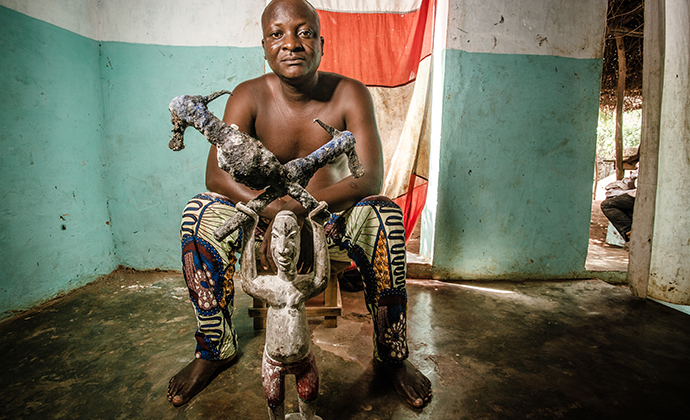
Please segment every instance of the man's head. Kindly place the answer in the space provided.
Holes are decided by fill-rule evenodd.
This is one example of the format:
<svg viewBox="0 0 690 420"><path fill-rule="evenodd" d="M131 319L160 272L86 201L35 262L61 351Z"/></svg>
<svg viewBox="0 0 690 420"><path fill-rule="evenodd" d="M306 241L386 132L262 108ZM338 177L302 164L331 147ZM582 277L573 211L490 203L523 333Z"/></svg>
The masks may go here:
<svg viewBox="0 0 690 420"><path fill-rule="evenodd" d="M298 80L315 74L320 63L323 49L323 39L320 35L320 23L318 14L311 4L304 0L273 0L264 10L261 21L263 34L262 45L264 49L265 57L274 73L282 78Z"/></svg>
<svg viewBox="0 0 690 420"><path fill-rule="evenodd" d="M296 267L299 256L301 235L296 216L290 211L283 210L278 213L274 219L271 234L271 254L278 270L286 273L292 276L296 275Z"/></svg>

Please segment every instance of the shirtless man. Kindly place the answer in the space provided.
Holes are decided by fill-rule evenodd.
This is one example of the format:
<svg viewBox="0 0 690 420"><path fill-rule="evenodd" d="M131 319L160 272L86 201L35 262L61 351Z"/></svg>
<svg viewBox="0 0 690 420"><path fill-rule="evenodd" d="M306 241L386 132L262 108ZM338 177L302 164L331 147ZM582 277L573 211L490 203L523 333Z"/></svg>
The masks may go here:
<svg viewBox="0 0 690 420"><path fill-rule="evenodd" d="M330 140L330 136L312 120L317 118L339 130L350 130L356 138L356 150L364 170L364 176L356 179L349 175L345 156L317 171L306 188L318 202L325 201L331 212L337 212L325 227L332 260L339 250L356 263L365 281L365 301L374 323L374 366L390 379L398 392L414 407L423 407L431 397L431 382L407 359L406 320L407 307L404 232L401 209L387 198L379 195L383 179L383 155L371 97L364 84L340 75L318 71L324 40L321 36L318 14L305 0L273 0L262 14L263 46L265 57L273 72L239 84L228 100L223 120L256 138L283 163L309 154ZM207 162L206 185L211 192L195 196L184 210L181 230L183 270L198 320L196 358L171 379L167 397L176 405L183 405L204 388L214 373L236 358L237 340L231 323L235 253L240 251L241 239L237 232L222 243L215 242L212 235L214 229L235 213L234 203L250 201L260 193L234 181L231 176L218 167L216 149L212 145ZM291 210L302 224L308 211L290 197L284 197L269 204L260 215L270 222L280 210ZM270 223L260 250L260 259L264 269L275 268L270 256Z"/></svg>
<svg viewBox="0 0 690 420"><path fill-rule="evenodd" d="M330 263L323 224L325 220L319 223L315 220L328 206L323 202L307 216L313 231L314 270L308 274L298 274L297 263L300 250L300 227L294 214L288 211L280 211L273 220L272 229L271 254L277 267L277 275L261 275L257 273L254 248L255 242L254 235L247 235L242 255L240 277L243 290L250 295L267 303L266 340L262 365L262 382L271 420L284 420L285 376L290 373L295 375L299 398L299 407L302 419L311 420L315 418L316 399L318 395L319 379L315 358L311 345L311 334L307 322L305 302L325 290L330 274ZM245 231L254 232L259 220L259 216L242 203L237 203L236 208L251 218Z"/></svg>

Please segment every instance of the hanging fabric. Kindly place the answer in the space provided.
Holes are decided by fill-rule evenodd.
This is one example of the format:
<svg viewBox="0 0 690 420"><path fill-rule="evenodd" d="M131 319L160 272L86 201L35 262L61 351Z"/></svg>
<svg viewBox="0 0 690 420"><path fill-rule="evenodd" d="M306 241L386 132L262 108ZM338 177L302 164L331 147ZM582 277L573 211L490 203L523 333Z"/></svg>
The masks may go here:
<svg viewBox="0 0 690 420"><path fill-rule="evenodd" d="M321 19L321 35L325 38L324 53L320 69L341 74L359 80L368 86L373 98L384 151L385 179L383 193L400 205L403 210L407 241L412 233L423 209L426 198L426 182L428 175L429 130L425 123L429 107L430 68L436 0L311 0Z"/></svg>

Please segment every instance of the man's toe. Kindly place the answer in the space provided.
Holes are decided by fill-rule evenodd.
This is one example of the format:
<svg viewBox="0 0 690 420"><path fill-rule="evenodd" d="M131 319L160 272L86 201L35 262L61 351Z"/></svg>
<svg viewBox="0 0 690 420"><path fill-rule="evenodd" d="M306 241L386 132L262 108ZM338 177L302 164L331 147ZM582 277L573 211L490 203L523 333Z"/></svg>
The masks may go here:
<svg viewBox="0 0 690 420"><path fill-rule="evenodd" d="M183 404L186 402L183 397L179 395L175 395L171 400L173 404L173 405L178 406Z"/></svg>

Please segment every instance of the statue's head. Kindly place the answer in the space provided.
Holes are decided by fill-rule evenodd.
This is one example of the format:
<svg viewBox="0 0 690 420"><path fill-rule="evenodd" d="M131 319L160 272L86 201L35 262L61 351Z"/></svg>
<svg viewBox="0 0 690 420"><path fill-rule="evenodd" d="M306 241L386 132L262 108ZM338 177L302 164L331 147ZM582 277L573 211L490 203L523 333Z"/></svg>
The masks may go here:
<svg viewBox="0 0 690 420"><path fill-rule="evenodd" d="M296 268L300 251L300 239L301 241L300 231L297 219L293 212L284 210L277 214L273 222L271 237L271 254L279 272L282 271L291 276L296 275Z"/></svg>

